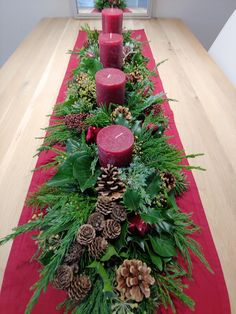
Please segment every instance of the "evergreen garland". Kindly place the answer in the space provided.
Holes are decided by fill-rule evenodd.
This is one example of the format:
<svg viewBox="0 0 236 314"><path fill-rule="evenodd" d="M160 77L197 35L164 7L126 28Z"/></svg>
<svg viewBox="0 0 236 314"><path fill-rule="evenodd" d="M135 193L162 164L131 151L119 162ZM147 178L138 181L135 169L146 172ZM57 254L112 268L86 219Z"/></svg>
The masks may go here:
<svg viewBox="0 0 236 314"><path fill-rule="evenodd" d="M190 308L194 309L194 301L183 292L186 286L181 279L192 276L191 252L211 271L212 271L202 252L200 245L190 236L200 229L191 219L191 215L184 214L177 205L175 199L186 191L188 186L183 170L188 169L204 170L200 167L192 167L183 163L185 158L196 158L197 154L188 156L174 146L168 143L168 137L163 134L168 126L168 119L162 109L162 104L167 100L164 94L153 95L154 86L150 79L155 73L146 68L148 60L142 56L142 44L131 38L130 32L124 32L124 71L128 77L126 88L126 107L119 108L115 103L108 108L96 106L96 96L94 92L95 74L101 67L98 54L98 32L85 26L88 37L88 41L80 51L70 52L78 55L80 62L68 84L67 96L64 102L56 105L53 115L54 123L45 130L47 134L44 143L38 150L38 155L45 151L52 150L57 154L49 163L39 168L47 170L53 166L57 171L53 178L42 186L28 198L27 205L32 208L32 218L26 224L16 227L11 234L0 240L1 245L23 233L35 230L34 240L38 243L38 249L34 257L41 263L40 278L33 288L34 294L27 307L25 313L29 314L37 301L42 291L46 290L49 283L54 281L59 266L63 264L77 238L77 234L81 225L85 230L90 216L99 207L104 206L102 213L107 211L107 234L112 235L115 224L119 227L119 236L108 241L108 247L100 259L95 261L89 254L89 250L83 249L78 260L73 265L69 265L78 276L76 269L90 280L91 286L89 292L79 303L67 298L59 307L64 309L64 313L84 314L97 313L132 314L153 313L158 306L170 307L175 312L173 297L177 298ZM128 168L119 168L117 174L114 184L118 183L125 187L120 193L121 200L114 202L105 197L98 206L97 182L102 171L98 164L97 146L87 138L89 127L100 128L111 124L121 124L131 129L135 136L135 147L133 160ZM149 266L155 283L150 289L150 296L139 303L131 299L121 298L117 290L116 273L118 267L127 259L141 261ZM112 210L123 210L128 218L122 223L113 222ZM131 228L132 219L138 219L144 226L143 233ZM181 266L178 261L178 254L184 258L185 265ZM105 5L108 1L97 1L98 6ZM125 7L125 2L119 1L121 6ZM77 285L79 279L75 277Z"/></svg>

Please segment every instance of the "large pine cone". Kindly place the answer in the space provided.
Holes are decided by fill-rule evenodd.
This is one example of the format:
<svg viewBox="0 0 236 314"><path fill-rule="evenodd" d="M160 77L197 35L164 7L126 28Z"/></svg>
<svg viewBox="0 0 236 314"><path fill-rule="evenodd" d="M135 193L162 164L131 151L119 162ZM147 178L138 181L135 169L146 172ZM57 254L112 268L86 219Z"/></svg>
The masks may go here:
<svg viewBox="0 0 236 314"><path fill-rule="evenodd" d="M92 225L93 226L95 230L100 231L104 228L104 217L102 213L96 212L92 214L91 214L89 218L87 223Z"/></svg>
<svg viewBox="0 0 236 314"><path fill-rule="evenodd" d="M108 243L105 238L101 237L96 237L91 244L89 244L88 248L89 254L92 258L99 259L105 252L108 246Z"/></svg>
<svg viewBox="0 0 236 314"><path fill-rule="evenodd" d="M112 219L109 219L105 221L105 223L104 228L102 234L104 238L109 239L114 239L118 237L120 235L121 231L121 225L116 221Z"/></svg>
<svg viewBox="0 0 236 314"><path fill-rule="evenodd" d="M56 272L54 279L52 283L55 288L58 289L67 289L70 285L72 281L73 277L73 268L67 265L62 265L60 266L59 266Z"/></svg>
<svg viewBox="0 0 236 314"><path fill-rule="evenodd" d="M150 295L150 285L153 285L155 283L155 279L150 275L151 269L146 264L139 260L125 260L122 265L118 268L116 272L117 290L127 299L131 299L137 302L141 302L144 297L149 299Z"/></svg>
<svg viewBox="0 0 236 314"><path fill-rule="evenodd" d="M127 213L126 212L125 207L119 204L117 204L113 207L111 215L111 218L114 220L118 222L120 222L125 221L127 217Z"/></svg>
<svg viewBox="0 0 236 314"><path fill-rule="evenodd" d="M99 196L96 206L96 212L100 213L106 216L110 214L115 206L116 204L115 202L111 201L110 197L102 196L100 198Z"/></svg>
<svg viewBox="0 0 236 314"><path fill-rule="evenodd" d="M102 173L100 177L98 177L97 186L96 190L97 190L99 195L102 196L107 196L111 198L113 200L121 198L125 190L125 186L124 184L119 177L119 175L118 168L108 164L106 168L102 167L102 169L101 167Z"/></svg>
<svg viewBox="0 0 236 314"><path fill-rule="evenodd" d="M76 276L71 283L70 287L68 289L68 294L69 298L78 302L81 302L87 295L91 288L91 283L89 277L88 277L85 275L79 275L81 276Z"/></svg>
<svg viewBox="0 0 236 314"><path fill-rule="evenodd" d="M89 224L83 224L79 229L77 235L77 241L79 244L87 246L88 244L92 242L96 235L96 232L93 226Z"/></svg>
<svg viewBox="0 0 236 314"><path fill-rule="evenodd" d="M83 253L84 249L77 241L73 242L69 249L67 254L64 259L64 263L67 264L73 264L79 261L80 257Z"/></svg>

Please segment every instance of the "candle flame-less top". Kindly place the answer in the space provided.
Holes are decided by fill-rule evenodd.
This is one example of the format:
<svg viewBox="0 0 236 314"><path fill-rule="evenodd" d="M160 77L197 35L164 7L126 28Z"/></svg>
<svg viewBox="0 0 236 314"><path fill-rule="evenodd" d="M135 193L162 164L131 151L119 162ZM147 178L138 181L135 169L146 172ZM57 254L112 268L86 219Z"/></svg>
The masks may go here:
<svg viewBox="0 0 236 314"><path fill-rule="evenodd" d="M98 134L97 139L97 143L99 147L102 151L115 154L120 154L129 150L133 147L134 142L134 138L133 134L128 128L121 125L110 125L110 126L103 128Z"/></svg>
<svg viewBox="0 0 236 314"><path fill-rule="evenodd" d="M122 35L114 33L100 33L99 38L99 44L102 45L100 44L107 45L113 45L118 44L122 45L123 43L123 39Z"/></svg>
<svg viewBox="0 0 236 314"><path fill-rule="evenodd" d="M106 68L101 70L96 73L96 82L101 83L107 86L107 85L112 86L123 84L125 82L126 78L125 74L120 70L118 69L110 68Z"/></svg>
<svg viewBox="0 0 236 314"><path fill-rule="evenodd" d="M102 14L107 15L118 16L123 15L123 11L121 9L115 8L106 8L102 10Z"/></svg>

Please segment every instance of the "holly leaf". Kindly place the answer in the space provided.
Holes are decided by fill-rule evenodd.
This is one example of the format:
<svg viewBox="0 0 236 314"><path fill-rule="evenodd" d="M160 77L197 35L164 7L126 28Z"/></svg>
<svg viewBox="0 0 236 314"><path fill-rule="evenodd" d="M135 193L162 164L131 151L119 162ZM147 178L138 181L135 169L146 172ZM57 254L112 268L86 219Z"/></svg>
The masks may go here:
<svg viewBox="0 0 236 314"><path fill-rule="evenodd" d="M100 63L98 59L94 58L83 58L80 63L80 65L79 67L81 70L82 71L89 74L90 75L94 77L97 71L98 71L103 68L102 64Z"/></svg>
<svg viewBox="0 0 236 314"><path fill-rule="evenodd" d="M47 185L51 187L62 187L66 185L75 183L75 179L73 175L73 165L76 159L78 158L79 154L80 153L76 153L74 154L69 156L59 167L57 172L52 179L48 181Z"/></svg>
<svg viewBox="0 0 236 314"><path fill-rule="evenodd" d="M129 210L134 211L138 209L140 205L141 200L141 196L138 191L128 188L127 188L123 196L123 200L125 205Z"/></svg>
<svg viewBox="0 0 236 314"><path fill-rule="evenodd" d="M90 268L94 268L100 276L102 278L104 286L103 290L104 292L113 293L113 289L112 284L106 271L102 264L96 261L95 261L88 266L86 267Z"/></svg>
<svg viewBox="0 0 236 314"><path fill-rule="evenodd" d="M96 183L97 179L101 172L98 168L93 174L92 168L91 170L91 165L93 162L93 158L86 152L81 152L80 155L74 163L73 168L73 176L78 180L81 191L83 192L87 189L93 187Z"/></svg>
<svg viewBox="0 0 236 314"><path fill-rule="evenodd" d="M109 245L106 251L106 252L100 260L102 262L104 262L110 260L111 257L114 256L118 256L119 258L119 255L115 249L112 245Z"/></svg>
<svg viewBox="0 0 236 314"><path fill-rule="evenodd" d="M149 235L149 238L154 252L162 257L172 257L177 255L177 252L173 242L169 239L165 238L162 238L155 236L156 237Z"/></svg>

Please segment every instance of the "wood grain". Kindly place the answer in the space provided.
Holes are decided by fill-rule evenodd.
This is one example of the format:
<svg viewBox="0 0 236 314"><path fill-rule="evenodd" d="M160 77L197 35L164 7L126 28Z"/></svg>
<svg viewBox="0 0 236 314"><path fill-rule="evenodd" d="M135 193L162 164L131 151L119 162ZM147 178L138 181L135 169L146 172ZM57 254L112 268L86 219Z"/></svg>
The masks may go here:
<svg viewBox="0 0 236 314"><path fill-rule="evenodd" d="M151 43L151 47L157 62L169 58L160 68L160 74L167 94L172 98L176 98L180 102L171 105L175 115L175 120L186 152L204 152L205 156L199 160L192 160L191 164L201 164L208 172L193 172L195 177L210 227L223 269L231 301L232 313L236 313L236 197L235 189L236 183L236 90L231 84L198 41L181 21L173 19L151 20L125 20L125 26L129 29L135 29L144 28ZM18 221L32 175L31 171L37 160L32 158L40 142L33 139L43 134L42 128L47 126L48 122L47 114L51 113L54 104L70 57L66 53L67 49L72 49L79 29L83 23L88 22L92 27L100 28L102 23L98 20L81 21L72 19L56 19L43 19L0 70L0 197L1 201L0 214L0 237L8 234ZM10 244L0 248L0 283L2 279L10 248Z"/></svg>

